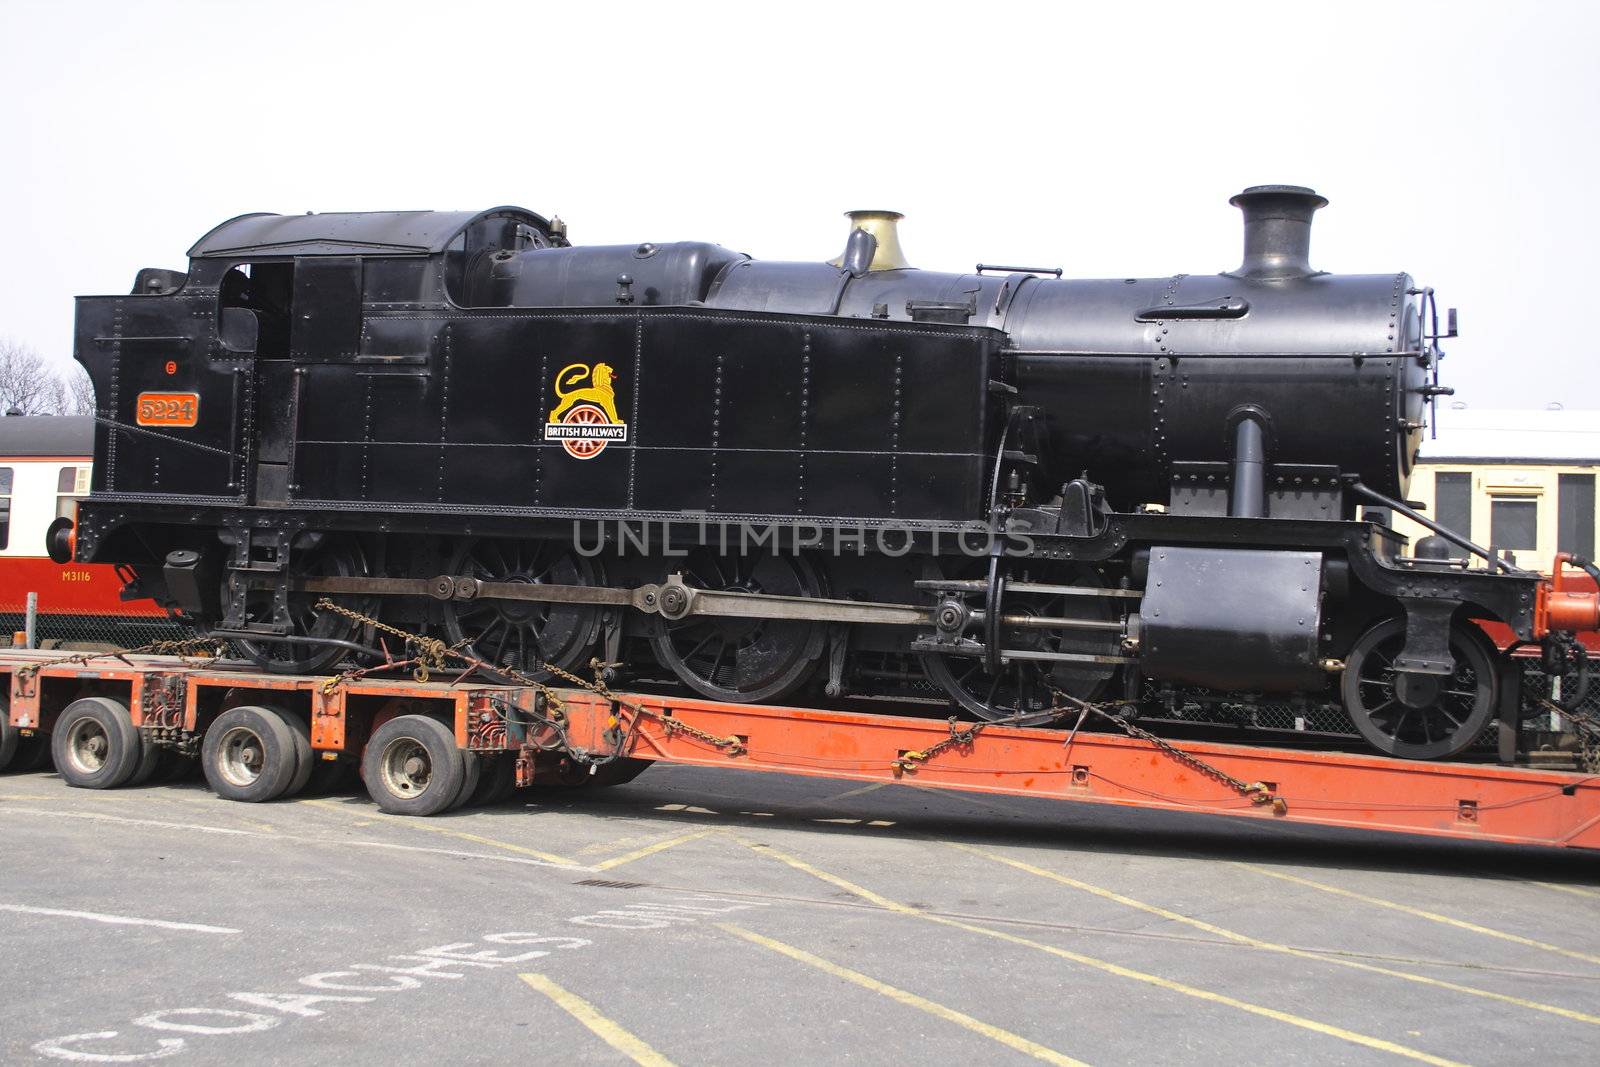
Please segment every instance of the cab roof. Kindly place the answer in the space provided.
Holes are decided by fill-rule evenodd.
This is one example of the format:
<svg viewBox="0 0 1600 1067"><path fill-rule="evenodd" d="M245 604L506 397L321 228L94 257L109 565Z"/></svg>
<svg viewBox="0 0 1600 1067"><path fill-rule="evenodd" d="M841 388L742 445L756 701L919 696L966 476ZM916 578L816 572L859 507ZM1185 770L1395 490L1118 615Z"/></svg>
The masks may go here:
<svg viewBox="0 0 1600 1067"><path fill-rule="evenodd" d="M188 251L189 258L232 257L243 255L419 255L443 252L460 232L483 219L502 218L526 223L543 233L548 231L548 221L528 210L512 206L502 206L475 212L423 211L334 213L287 215L264 213L244 214L222 223L200 238Z"/></svg>

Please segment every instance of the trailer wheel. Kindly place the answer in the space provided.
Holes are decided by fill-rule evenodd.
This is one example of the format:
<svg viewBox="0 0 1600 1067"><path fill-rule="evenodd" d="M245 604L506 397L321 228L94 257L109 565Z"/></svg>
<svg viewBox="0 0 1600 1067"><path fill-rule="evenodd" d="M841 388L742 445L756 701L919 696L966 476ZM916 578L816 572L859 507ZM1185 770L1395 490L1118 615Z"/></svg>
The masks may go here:
<svg viewBox="0 0 1600 1067"><path fill-rule="evenodd" d="M198 769L198 758L182 755L176 748L161 748L161 760L152 781L163 784L177 783L188 779L193 772Z"/></svg>
<svg viewBox="0 0 1600 1067"><path fill-rule="evenodd" d="M478 786L469 802L471 806L492 807L504 802L515 790L515 758L509 754L479 758L483 763Z"/></svg>
<svg viewBox="0 0 1600 1067"><path fill-rule="evenodd" d="M144 744L126 706L107 697L88 697L73 702L62 711L51 734L51 753L57 771L69 785L80 788L109 789L125 784L139 768L144 752Z"/></svg>
<svg viewBox="0 0 1600 1067"><path fill-rule="evenodd" d="M50 738L46 735L37 735L20 738L10 769L13 773L23 773L41 770L47 768L51 761L52 756Z"/></svg>
<svg viewBox="0 0 1600 1067"><path fill-rule="evenodd" d="M344 790L350 785L354 768L353 761L342 755L332 760L323 758L323 754L318 753L307 790L310 795L319 796Z"/></svg>
<svg viewBox="0 0 1600 1067"><path fill-rule="evenodd" d="M462 751L456 747L454 735L445 725L427 716L413 714L396 717L379 727L368 742L363 758L362 775L372 799L385 813L421 816L432 815L448 809L460 795L467 770Z"/></svg>
<svg viewBox="0 0 1600 1067"><path fill-rule="evenodd" d="M267 710L277 715L290 728L295 754L296 770L281 797L292 797L298 795L306 789L315 768L317 756L311 745L309 725L305 719L285 709L272 705L261 705Z"/></svg>
<svg viewBox="0 0 1600 1067"><path fill-rule="evenodd" d="M483 771L483 760L478 753L470 750L460 750L463 764L463 778L460 790L456 798L446 810L453 811L467 806L476 795Z"/></svg>
<svg viewBox="0 0 1600 1067"><path fill-rule="evenodd" d="M231 800L253 803L269 801L283 795L298 770L294 736L287 723L270 709L256 706L239 706L222 713L206 731L202 747L202 765L206 780L215 793Z"/></svg>
<svg viewBox="0 0 1600 1067"><path fill-rule="evenodd" d="M149 783L162 765L162 754L164 750L155 744L141 731L137 731L140 738L141 754L136 769L125 784L129 786L139 786Z"/></svg>
<svg viewBox="0 0 1600 1067"><path fill-rule="evenodd" d="M9 706L4 696L0 696L0 771L4 771L9 767L17 753L21 739L18 730L9 724Z"/></svg>

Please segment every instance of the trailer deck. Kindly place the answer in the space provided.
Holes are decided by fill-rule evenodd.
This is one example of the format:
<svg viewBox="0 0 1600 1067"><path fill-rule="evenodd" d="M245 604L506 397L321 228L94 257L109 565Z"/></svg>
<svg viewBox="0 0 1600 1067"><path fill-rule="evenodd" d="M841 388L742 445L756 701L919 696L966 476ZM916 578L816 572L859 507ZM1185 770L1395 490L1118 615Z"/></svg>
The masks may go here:
<svg viewBox="0 0 1600 1067"><path fill-rule="evenodd" d="M108 698L126 708L132 725L159 744L193 751L220 711L245 701L272 705L304 718L312 750L320 761L359 760L376 729L402 715L429 717L447 727L460 751L514 763L519 786L557 774L580 784L584 758L636 760L803 775L866 783L893 782L960 791L1523 844L1600 850L1600 775L1490 764L1409 762L1372 755L1185 741L1177 745L1085 728L1051 730L844 711L731 704L691 698L481 684L476 681L274 676L229 662L156 656L80 656L12 650L0 654L11 727L40 744L64 709L85 696ZM405 812L405 805L385 804L384 789L367 773L368 787L381 808Z"/></svg>

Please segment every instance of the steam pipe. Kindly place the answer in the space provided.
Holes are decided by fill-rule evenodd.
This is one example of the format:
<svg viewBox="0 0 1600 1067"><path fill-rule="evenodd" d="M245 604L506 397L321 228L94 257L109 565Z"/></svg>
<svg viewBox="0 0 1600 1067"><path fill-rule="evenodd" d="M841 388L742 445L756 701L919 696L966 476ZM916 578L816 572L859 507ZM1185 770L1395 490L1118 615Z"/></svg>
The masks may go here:
<svg viewBox="0 0 1600 1067"><path fill-rule="evenodd" d="M1263 426L1254 415L1247 414L1239 419L1234 431L1234 454L1232 470L1232 492L1229 510L1230 517L1260 518L1265 516L1265 476L1266 452Z"/></svg>

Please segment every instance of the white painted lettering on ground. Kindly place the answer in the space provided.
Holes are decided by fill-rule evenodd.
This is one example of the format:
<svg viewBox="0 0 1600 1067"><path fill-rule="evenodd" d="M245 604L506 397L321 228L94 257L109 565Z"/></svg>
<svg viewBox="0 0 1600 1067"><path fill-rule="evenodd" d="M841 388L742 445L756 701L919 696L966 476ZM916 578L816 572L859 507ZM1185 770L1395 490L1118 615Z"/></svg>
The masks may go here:
<svg viewBox="0 0 1600 1067"><path fill-rule="evenodd" d="M154 1049L130 1052L111 1052L104 1043L115 1040L120 1036L118 1031L98 1031L64 1036L36 1043L33 1047L34 1051L53 1058L81 1062L110 1063L133 1063L165 1058L185 1051L186 1041L175 1038L161 1038L156 1041ZM92 1043L90 1050L83 1047Z"/></svg>
<svg viewBox="0 0 1600 1067"><path fill-rule="evenodd" d="M9 904L0 904L0 911L43 916L77 919L105 924L147 926L179 931L229 935L242 933L239 929L202 924L145 918L76 910Z"/></svg>
<svg viewBox="0 0 1600 1067"><path fill-rule="evenodd" d="M329 1006L380 1003L390 995L429 986L427 979L460 980L472 973L520 964L559 952L583 949L594 944L588 938L527 931L487 933L475 941L455 942L384 957L385 963L357 963L296 978L295 984L322 992L227 992L228 1000L254 1009L179 1006L148 1013L131 1020L131 1025L146 1031L186 1034L190 1037L144 1037L115 1030L90 1031L35 1042L33 1052L52 1058L83 1063L135 1063L166 1058L209 1043L197 1040L249 1034L272 1029L287 1019L320 1017L328 1014ZM771 904L703 895L643 901L564 920L571 925L626 930L660 929Z"/></svg>

